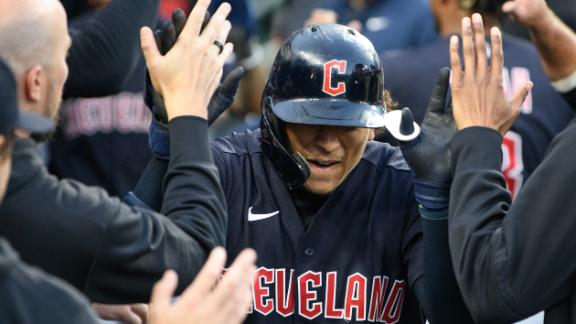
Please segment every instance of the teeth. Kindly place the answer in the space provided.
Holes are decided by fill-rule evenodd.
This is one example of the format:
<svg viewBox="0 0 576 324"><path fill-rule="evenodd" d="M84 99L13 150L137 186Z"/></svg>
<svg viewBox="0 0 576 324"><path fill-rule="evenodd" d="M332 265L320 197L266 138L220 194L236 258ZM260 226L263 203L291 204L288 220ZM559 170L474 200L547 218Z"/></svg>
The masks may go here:
<svg viewBox="0 0 576 324"><path fill-rule="evenodd" d="M327 162L317 161L317 163L324 166L328 166L332 164L333 163Z"/></svg>

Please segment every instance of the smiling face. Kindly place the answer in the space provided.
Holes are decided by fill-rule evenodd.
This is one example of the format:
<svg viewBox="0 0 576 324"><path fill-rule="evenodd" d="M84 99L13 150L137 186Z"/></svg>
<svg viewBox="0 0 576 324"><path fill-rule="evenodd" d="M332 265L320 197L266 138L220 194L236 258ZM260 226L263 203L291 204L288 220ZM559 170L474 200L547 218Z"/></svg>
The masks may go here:
<svg viewBox="0 0 576 324"><path fill-rule="evenodd" d="M286 130L289 144L292 152L300 154L307 162L310 169L310 176L304 184L305 189L316 194L328 194L335 190L345 179L358 163L365 149L367 142L374 138L374 129L361 128L292 124L287 123Z"/></svg>

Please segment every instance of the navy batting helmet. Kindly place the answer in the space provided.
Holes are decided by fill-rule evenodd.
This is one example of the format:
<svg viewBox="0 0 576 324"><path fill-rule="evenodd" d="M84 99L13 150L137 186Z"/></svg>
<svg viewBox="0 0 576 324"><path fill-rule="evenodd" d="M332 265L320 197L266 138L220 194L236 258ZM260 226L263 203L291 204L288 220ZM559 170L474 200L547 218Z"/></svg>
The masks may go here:
<svg viewBox="0 0 576 324"><path fill-rule="evenodd" d="M285 42L276 56L262 99L262 148L291 188L302 183L309 177L308 166L304 159L288 151L285 133L285 122L302 124L353 127L378 128L384 126L384 117L386 110L383 103L384 89L383 83L384 79L382 66L378 55L373 46L367 38L346 26L333 24L307 26L293 33Z"/></svg>

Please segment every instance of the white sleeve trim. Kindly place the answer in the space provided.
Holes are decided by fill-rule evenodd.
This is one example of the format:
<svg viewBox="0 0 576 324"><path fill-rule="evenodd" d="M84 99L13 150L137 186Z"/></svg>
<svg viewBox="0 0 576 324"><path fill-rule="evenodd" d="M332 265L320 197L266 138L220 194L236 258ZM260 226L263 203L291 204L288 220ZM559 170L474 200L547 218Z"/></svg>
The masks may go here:
<svg viewBox="0 0 576 324"><path fill-rule="evenodd" d="M557 91L561 93L566 93L576 88L576 71L574 71L568 76L562 79L555 81L552 82L552 87Z"/></svg>

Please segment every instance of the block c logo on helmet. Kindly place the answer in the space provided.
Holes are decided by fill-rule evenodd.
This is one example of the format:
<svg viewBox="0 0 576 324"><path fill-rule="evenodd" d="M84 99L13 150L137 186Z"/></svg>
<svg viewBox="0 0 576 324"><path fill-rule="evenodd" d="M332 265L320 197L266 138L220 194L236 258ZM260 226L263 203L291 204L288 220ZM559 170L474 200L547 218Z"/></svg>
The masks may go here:
<svg viewBox="0 0 576 324"><path fill-rule="evenodd" d="M333 59L323 64L324 72L323 82L323 86L322 90L323 92L332 96L336 96L342 94L346 92L346 86L345 82L338 82L334 88L332 85L332 70L336 68L337 74L345 74L346 70L347 60L339 60Z"/></svg>

